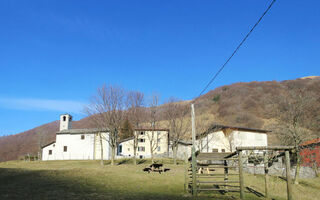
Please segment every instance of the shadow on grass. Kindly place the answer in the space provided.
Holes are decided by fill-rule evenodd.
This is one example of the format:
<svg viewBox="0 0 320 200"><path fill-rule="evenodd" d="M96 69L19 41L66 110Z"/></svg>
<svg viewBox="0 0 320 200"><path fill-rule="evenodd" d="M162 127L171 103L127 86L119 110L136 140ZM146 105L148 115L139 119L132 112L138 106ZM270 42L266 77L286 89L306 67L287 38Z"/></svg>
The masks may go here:
<svg viewBox="0 0 320 200"><path fill-rule="evenodd" d="M147 192L136 190L129 190L122 189L121 185L109 187L98 181L92 181L91 177L81 176L82 172L74 170L32 170L0 168L0 199L21 199L26 200L33 199L31 200L54 199L66 199L70 200L77 199L121 199L125 200L136 199L155 199L159 200L172 199L191 199L188 197L184 197L178 194L160 193L157 191L151 192ZM99 173L98 176L95 180L99 180ZM77 173L74 176L73 173Z"/></svg>
<svg viewBox="0 0 320 200"><path fill-rule="evenodd" d="M137 164L143 164L147 162L147 160L145 159L138 159Z"/></svg>
<svg viewBox="0 0 320 200"><path fill-rule="evenodd" d="M250 187L246 187L247 190L258 197L264 197L264 194L261 193L257 191Z"/></svg>
<svg viewBox="0 0 320 200"><path fill-rule="evenodd" d="M120 160L117 164L118 165L126 164L130 164L133 163L133 159L124 159Z"/></svg>

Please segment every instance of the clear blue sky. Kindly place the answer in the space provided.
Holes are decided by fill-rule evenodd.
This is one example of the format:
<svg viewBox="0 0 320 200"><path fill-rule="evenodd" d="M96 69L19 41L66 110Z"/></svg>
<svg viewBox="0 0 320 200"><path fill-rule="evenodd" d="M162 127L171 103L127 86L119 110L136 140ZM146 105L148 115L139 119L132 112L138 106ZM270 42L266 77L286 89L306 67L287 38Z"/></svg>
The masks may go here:
<svg viewBox="0 0 320 200"><path fill-rule="evenodd" d="M218 69L266 8L272 0L225 0L189 1L185 0L105 1L71 1L45 0L21 1L7 0L0 3L0 135L17 133L57 119L61 113L70 112L76 120L82 119L81 108L103 83L120 85L127 89L140 90L148 96L154 92L161 94L163 100L171 96L183 99L191 99L198 95L210 78ZM312 75L320 75L320 25L319 1L278 0L262 22L209 89L213 89L219 86L239 82L292 79Z"/></svg>

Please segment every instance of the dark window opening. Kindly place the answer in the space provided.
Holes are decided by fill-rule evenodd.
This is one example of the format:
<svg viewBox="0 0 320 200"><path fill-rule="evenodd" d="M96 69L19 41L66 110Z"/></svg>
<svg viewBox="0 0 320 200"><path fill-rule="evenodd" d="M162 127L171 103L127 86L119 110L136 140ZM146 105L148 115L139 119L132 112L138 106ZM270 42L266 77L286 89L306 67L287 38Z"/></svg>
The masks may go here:
<svg viewBox="0 0 320 200"><path fill-rule="evenodd" d="M138 147L138 151L144 152L145 151L145 147Z"/></svg>
<svg viewBox="0 0 320 200"><path fill-rule="evenodd" d="M63 121L66 121L66 116L63 116Z"/></svg>
<svg viewBox="0 0 320 200"><path fill-rule="evenodd" d="M64 146L64 152L67 152L67 146Z"/></svg>
<svg viewBox="0 0 320 200"><path fill-rule="evenodd" d="M218 152L218 149L214 149L216 148L212 149L212 152Z"/></svg>
<svg viewBox="0 0 320 200"><path fill-rule="evenodd" d="M139 139L139 142L145 142L145 139Z"/></svg>
<svg viewBox="0 0 320 200"><path fill-rule="evenodd" d="M52 155L52 150L49 150L49 155Z"/></svg>
<svg viewBox="0 0 320 200"><path fill-rule="evenodd" d="M120 145L119 148L119 153L122 153L122 145Z"/></svg>
<svg viewBox="0 0 320 200"><path fill-rule="evenodd" d="M144 135L144 132L142 131L141 130L140 135Z"/></svg>
<svg viewBox="0 0 320 200"><path fill-rule="evenodd" d="M85 135L81 135L81 140L84 140L85 139Z"/></svg>
<svg viewBox="0 0 320 200"><path fill-rule="evenodd" d="M221 149L221 152L225 152L225 149Z"/></svg>

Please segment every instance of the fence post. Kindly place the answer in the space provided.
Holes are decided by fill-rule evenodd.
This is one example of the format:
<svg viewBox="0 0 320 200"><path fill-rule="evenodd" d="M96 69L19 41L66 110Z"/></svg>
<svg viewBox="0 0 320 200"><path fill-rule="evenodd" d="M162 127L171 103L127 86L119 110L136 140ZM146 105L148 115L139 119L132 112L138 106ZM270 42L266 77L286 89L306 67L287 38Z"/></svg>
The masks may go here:
<svg viewBox="0 0 320 200"><path fill-rule="evenodd" d="M267 152L264 152L264 164L265 180L265 198L267 199L269 198L268 189L269 176L268 175L268 157Z"/></svg>
<svg viewBox="0 0 320 200"><path fill-rule="evenodd" d="M196 177L197 173L197 168L196 164L197 166L196 160L195 149L196 148L192 147L192 194L195 198L197 195L197 181Z"/></svg>
<svg viewBox="0 0 320 200"><path fill-rule="evenodd" d="M239 174L240 190L240 199L243 200L244 198L244 182L243 171L242 150L239 150L238 155L238 160L239 170Z"/></svg>
<svg viewBox="0 0 320 200"><path fill-rule="evenodd" d="M188 192L188 159L186 153L185 156L185 185L184 189L185 193Z"/></svg>
<svg viewBox="0 0 320 200"><path fill-rule="evenodd" d="M285 150L285 158L286 174L287 190L287 198L288 200L292 200L292 185L291 181L292 182L290 170L290 157L289 150Z"/></svg>
<svg viewBox="0 0 320 200"><path fill-rule="evenodd" d="M224 160L224 166L225 166L224 171L224 175L225 189L227 193L228 188L227 184L228 186L228 167L227 160Z"/></svg>

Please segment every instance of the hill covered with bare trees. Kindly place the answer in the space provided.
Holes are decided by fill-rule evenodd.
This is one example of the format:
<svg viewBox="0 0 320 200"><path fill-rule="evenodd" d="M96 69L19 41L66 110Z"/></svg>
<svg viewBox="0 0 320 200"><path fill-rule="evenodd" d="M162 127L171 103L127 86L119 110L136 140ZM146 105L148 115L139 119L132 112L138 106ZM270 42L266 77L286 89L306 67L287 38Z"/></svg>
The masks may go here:
<svg viewBox="0 0 320 200"><path fill-rule="evenodd" d="M280 143L292 143L290 136L290 132L295 131L299 134L299 140L303 141L309 138L319 137L320 133L320 77L313 76L294 80L280 81L282 82L274 81L239 83L223 86L211 91L195 100L197 131L199 133L203 131L210 125L214 123L235 126L268 129L274 131L269 140L271 144ZM54 141L56 132L58 131L59 125L59 121L55 121L24 132L13 135L0 137L0 161L13 160L18 158L27 154L37 155L40 147L50 142ZM173 102L168 100L167 103L160 106L158 114L159 126L169 126L172 116L169 120L166 110ZM89 128L94 126L90 122L90 117L73 122L73 128ZM147 123L149 117L142 113L148 112L148 108L144 108L144 112L140 112L144 115L141 119ZM190 104L192 101L180 101L179 104ZM184 119L188 120L189 116L187 113ZM189 123L183 123L187 126Z"/></svg>

